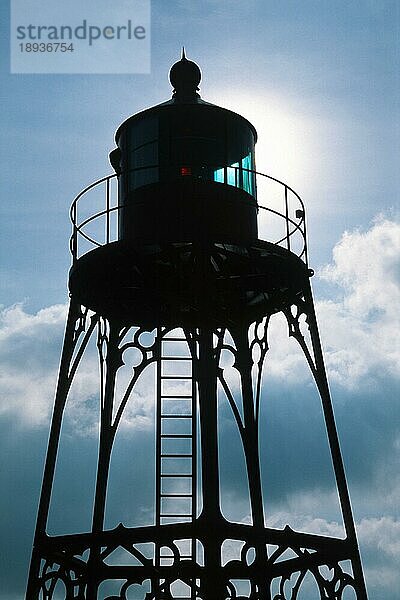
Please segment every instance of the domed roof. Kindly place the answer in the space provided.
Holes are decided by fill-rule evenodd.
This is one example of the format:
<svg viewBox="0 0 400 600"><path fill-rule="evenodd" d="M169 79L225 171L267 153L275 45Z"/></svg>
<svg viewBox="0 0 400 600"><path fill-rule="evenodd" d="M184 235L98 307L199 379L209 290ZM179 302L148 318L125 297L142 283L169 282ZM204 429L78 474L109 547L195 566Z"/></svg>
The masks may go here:
<svg viewBox="0 0 400 600"><path fill-rule="evenodd" d="M182 52L182 58L171 67L169 75L170 81L174 89L173 97L177 99L181 98L198 97L197 91L201 78L201 73L200 69L196 63L187 59L183 47Z"/></svg>
<svg viewBox="0 0 400 600"><path fill-rule="evenodd" d="M247 124L251 129L253 133L255 142L257 139L257 133L253 125L246 119L242 116L232 111L208 102L204 101L197 92L199 84L201 80L201 70L195 62L187 59L183 48L181 59L171 66L169 75L170 81L174 89L172 98L159 104L150 107L132 115L123 122L118 128L115 135L115 140L118 146L121 134L129 124L153 115L159 115L165 111L182 111L184 106L192 105L193 109L204 112L216 111L228 118L239 119Z"/></svg>

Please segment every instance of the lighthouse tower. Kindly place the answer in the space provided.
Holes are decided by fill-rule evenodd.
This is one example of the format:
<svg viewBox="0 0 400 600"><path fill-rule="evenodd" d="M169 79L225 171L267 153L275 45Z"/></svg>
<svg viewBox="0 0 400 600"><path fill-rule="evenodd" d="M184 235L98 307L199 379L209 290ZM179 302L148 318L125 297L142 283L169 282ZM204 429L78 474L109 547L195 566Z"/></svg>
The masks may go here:
<svg viewBox="0 0 400 600"><path fill-rule="evenodd" d="M110 161L115 172L84 189L72 203L71 271L69 276L70 304L39 506L26 600L128 600L205 599L301 600L307 592L302 584L314 585L314 597L325 599L367 598L353 518L322 353L310 284L304 203L289 185L255 171L256 128L243 116L200 99L200 68L184 55L171 69L172 99L131 116L118 129ZM268 347L269 320L277 312L287 319L289 333L301 347L320 396L346 537L337 538L266 526L260 447L260 409L264 401L262 371ZM48 522L64 413L75 377L93 338L99 357L99 441L90 531L50 536ZM105 525L111 456L116 435L143 372L154 369L155 458L146 471L155 484L154 515L152 524L133 528L122 523L110 530ZM221 505L221 425L218 415L222 396L231 411L243 454L250 509L250 520L237 523L225 517ZM120 371L135 351L126 387L116 385ZM275 222L274 235L259 239L259 222ZM264 183L274 184L275 194L267 195ZM101 202L92 210L94 192ZM134 489L130 504L135 511ZM234 384L229 369L237 375Z"/></svg>

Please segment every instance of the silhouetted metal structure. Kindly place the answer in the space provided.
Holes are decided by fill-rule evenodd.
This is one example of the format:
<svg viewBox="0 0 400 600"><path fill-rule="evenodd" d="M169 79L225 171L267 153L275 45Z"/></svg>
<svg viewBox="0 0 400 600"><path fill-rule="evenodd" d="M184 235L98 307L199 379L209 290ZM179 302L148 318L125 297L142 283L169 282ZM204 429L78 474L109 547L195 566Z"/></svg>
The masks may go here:
<svg viewBox="0 0 400 600"><path fill-rule="evenodd" d="M309 279L304 204L288 185L255 171L254 149L257 137L254 127L244 117L201 100L197 92L200 79L200 69L183 55L169 73L174 90L173 99L132 116L116 132L117 147L109 157L116 172L83 190L71 205L73 262L69 281L71 298L40 503L27 594L27 599L98 599L103 582L118 582L118 588L108 600L185 598L209 600L232 598L291 600L302 597L303 580L311 574L321 599L341 599L346 590L353 589L358 600L367 598L348 492L322 354ZM344 539L265 527L259 448L259 427L263 364L268 348L267 335L270 316L280 311L286 316L290 334L302 348L320 394L346 534ZM50 536L46 533L62 420L68 394L90 338L97 335L100 376L100 437L92 526L88 533ZM155 402L156 406L155 513L153 526L104 528L104 521L111 452L120 421L140 376L151 364L156 365ZM241 438L247 472L252 524L228 522L220 509L218 393L228 400ZM116 397L116 379L129 349L137 352L131 376L122 396ZM105 205L93 213L85 212L85 201L91 192L104 188ZM257 220L265 218L283 233L268 240L258 239ZM227 372L227 355L239 379L240 399ZM271 183L279 194L264 190L264 200L257 200L256 189ZM237 557L225 550L227 539L237 545ZM118 563L118 552L124 550L125 562ZM309 332L301 330L305 318Z"/></svg>

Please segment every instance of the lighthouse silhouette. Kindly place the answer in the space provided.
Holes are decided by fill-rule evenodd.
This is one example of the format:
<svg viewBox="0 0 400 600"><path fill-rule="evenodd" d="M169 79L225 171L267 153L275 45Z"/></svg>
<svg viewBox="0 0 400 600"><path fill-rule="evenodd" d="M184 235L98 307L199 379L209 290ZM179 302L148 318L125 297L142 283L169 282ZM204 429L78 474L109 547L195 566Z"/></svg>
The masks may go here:
<svg viewBox="0 0 400 600"><path fill-rule="evenodd" d="M336 600L367 597L351 507L321 347L310 282L313 272L308 263L305 207L299 195L287 184L255 170L256 128L242 116L199 98L200 68L184 54L171 68L172 99L129 117L116 131L116 148L109 154L114 173L84 188L72 203L71 269L69 276L70 302L41 493L26 598L30 600L128 600L203 599L301 600L312 586L315 598ZM289 334L298 342L319 393L345 533L341 538L267 526L261 465L260 412L263 402L263 365L272 339L269 319L279 312L286 318ZM72 386L93 339L99 356L99 439L91 530L60 535L49 534L48 524L64 414ZM154 513L152 524L132 527L122 523L110 530L105 525L111 459L115 438L143 373L153 368L155 375L151 393L155 418L154 465L149 457L146 473L154 483ZM223 516L220 453L224 440L219 412L222 399L230 409L242 453L251 517L242 523ZM118 385L119 370L129 363L130 375L124 386ZM272 224L271 233L259 239L259 222ZM135 489L129 503L135 511Z"/></svg>

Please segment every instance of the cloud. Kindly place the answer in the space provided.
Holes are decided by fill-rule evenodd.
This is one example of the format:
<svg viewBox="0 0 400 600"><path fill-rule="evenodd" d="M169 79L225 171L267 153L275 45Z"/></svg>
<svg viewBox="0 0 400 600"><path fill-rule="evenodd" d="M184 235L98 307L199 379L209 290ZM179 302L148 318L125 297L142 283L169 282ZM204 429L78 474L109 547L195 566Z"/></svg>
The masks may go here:
<svg viewBox="0 0 400 600"><path fill-rule="evenodd" d="M400 589L400 572L398 568L400 561L400 521L391 516L385 516L380 518L364 518L356 523L359 544L361 551L367 588L370 598L393 598L393 591ZM283 523L293 523L292 527L298 531L305 531L311 533L336 537L343 537L343 529L340 523L323 519L317 519L307 514L275 513L270 520L271 526L281 527Z"/></svg>
<svg viewBox="0 0 400 600"><path fill-rule="evenodd" d="M364 518L357 524L358 537L364 565L366 581L369 593L371 598L393 598L394 591L400 589L400 572L398 566L400 563L400 520L390 516L384 516L380 518Z"/></svg>
<svg viewBox="0 0 400 600"><path fill-rule="evenodd" d="M367 231L357 230L345 233L333 249L333 261L324 267L319 277L328 287L329 300L316 298L316 310L328 374L331 383L348 390L364 389L380 385L380 381L390 379L397 382L400 377L400 346L397 333L400 325L400 258L400 224L380 216ZM305 381L306 373L302 366L304 361L293 340L288 340L286 327L280 315L272 320L270 333L271 349L267 370L274 379L282 378L294 382ZM279 339L279 344L274 347L274 339Z"/></svg>
<svg viewBox="0 0 400 600"><path fill-rule="evenodd" d="M400 559L400 520L392 516L363 518L356 523L356 527L359 545L361 552L365 578L370 598L393 598L393 590L400 589L400 573L398 566ZM288 524L296 531L343 539L345 535L343 526L341 522L327 518L316 518L310 514L318 501L325 497L323 491L317 490L313 495L305 494L297 498L297 510L273 510L267 520L267 526L282 529ZM231 543L227 550L229 559L238 558L239 554L236 550L235 544ZM250 522L250 517L241 518L241 522Z"/></svg>
<svg viewBox="0 0 400 600"><path fill-rule="evenodd" d="M55 377L59 360L63 330L65 326L66 310L65 305L57 305L45 308L32 315L25 312L21 303L2 310L0 317L0 359L2 366L0 377L0 416L11 414L27 426L34 427L42 425L48 421L54 395Z"/></svg>
<svg viewBox="0 0 400 600"><path fill-rule="evenodd" d="M321 277L326 281L334 284L339 292L339 298L335 301L323 301L318 304L318 313L322 326L328 369L332 379L347 387L352 388L367 378L367 383L387 377L400 378L400 347L397 333L400 323L400 314L398 310L400 303L400 224L380 217L367 232L358 231L346 232L333 251L333 262L323 269Z"/></svg>
<svg viewBox="0 0 400 600"><path fill-rule="evenodd" d="M37 428L48 424L52 409L67 313L67 307L63 305L55 305L40 310L35 314L26 313L22 302L0 311L0 361L2 365L0 376L0 417L13 416L23 428ZM91 435L97 432L99 393L98 359L96 354L95 337L93 335L71 386L65 414L69 431L74 434ZM153 413L153 399L150 393L152 386L152 373L144 373L128 405L121 422L123 429L146 428ZM129 363L118 371L118 393L122 395L133 372Z"/></svg>

